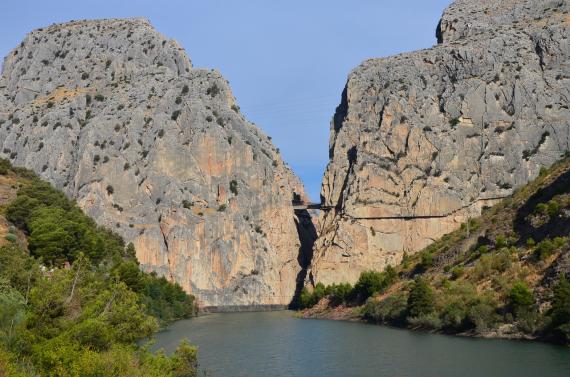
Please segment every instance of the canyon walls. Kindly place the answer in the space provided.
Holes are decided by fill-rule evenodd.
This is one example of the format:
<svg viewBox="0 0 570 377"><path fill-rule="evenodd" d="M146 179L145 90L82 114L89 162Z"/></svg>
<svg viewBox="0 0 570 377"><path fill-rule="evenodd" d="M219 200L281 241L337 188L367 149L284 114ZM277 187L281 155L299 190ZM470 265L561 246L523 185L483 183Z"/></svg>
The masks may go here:
<svg viewBox="0 0 570 377"><path fill-rule="evenodd" d="M227 82L217 71L193 68L185 52L177 43L162 36L143 18L68 22L33 31L5 58L0 84L0 154L15 165L30 168L75 199L81 208L99 224L111 228L135 245L142 269L155 272L178 283L204 306L288 305L298 287L297 280L304 273L299 252L303 251L291 202L294 192L304 198L303 185L282 160L269 138L241 114Z"/></svg>
<svg viewBox="0 0 570 377"><path fill-rule="evenodd" d="M400 261L405 253L416 252L502 198L510 196L517 187L536 177L543 166L549 166L570 151L570 113L568 109L570 92L569 3L565 1L497 0L474 1L458 0L447 8L437 28L438 45L428 49L386 58L367 60L351 72L331 126L330 137L330 160L324 176L321 194L326 210L321 213L318 224L318 234L309 279L314 283L355 282L362 271L371 269L378 270Z"/></svg>

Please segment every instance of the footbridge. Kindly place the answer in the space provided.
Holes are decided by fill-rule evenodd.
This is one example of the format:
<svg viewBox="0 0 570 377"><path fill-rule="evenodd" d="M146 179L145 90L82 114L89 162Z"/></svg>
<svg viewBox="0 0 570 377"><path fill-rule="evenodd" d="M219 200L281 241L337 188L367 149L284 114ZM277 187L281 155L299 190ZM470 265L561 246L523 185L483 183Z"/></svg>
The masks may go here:
<svg viewBox="0 0 570 377"><path fill-rule="evenodd" d="M329 206L329 207L325 206L320 203L297 202L296 202L292 202L293 209L296 210L314 210L329 209L334 208Z"/></svg>

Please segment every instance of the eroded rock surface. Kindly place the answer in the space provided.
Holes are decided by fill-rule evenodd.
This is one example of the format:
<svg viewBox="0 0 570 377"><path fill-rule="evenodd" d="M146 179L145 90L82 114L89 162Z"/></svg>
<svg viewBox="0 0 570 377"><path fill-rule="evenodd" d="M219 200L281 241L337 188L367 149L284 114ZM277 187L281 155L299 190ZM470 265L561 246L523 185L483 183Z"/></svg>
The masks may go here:
<svg viewBox="0 0 570 377"><path fill-rule="evenodd" d="M282 160L267 136L242 116L226 81L217 71L193 68L185 52L177 43L162 36L144 19L71 22L33 31L5 58L0 85L0 137L1 155L10 159L13 164L30 168L77 200L82 209L100 224L113 228L127 240L134 243L142 266L179 283L185 290L196 295L201 305L286 305L291 301L301 269L299 261L300 243L291 202L293 192L303 196L303 186Z"/></svg>
<svg viewBox="0 0 570 377"><path fill-rule="evenodd" d="M509 195L519 186L537 176L542 166L549 166L570 150L569 106L570 88L569 2L565 1L507 0L457 0L445 11L437 30L439 44L430 49L364 62L350 74L342 99L331 125L330 162L325 173L321 194L325 205L333 208L321 214L310 278L315 282L355 282L361 271L369 269L381 270L385 265L399 262L405 252L416 252L446 233L456 228L469 217L477 216L483 207Z"/></svg>

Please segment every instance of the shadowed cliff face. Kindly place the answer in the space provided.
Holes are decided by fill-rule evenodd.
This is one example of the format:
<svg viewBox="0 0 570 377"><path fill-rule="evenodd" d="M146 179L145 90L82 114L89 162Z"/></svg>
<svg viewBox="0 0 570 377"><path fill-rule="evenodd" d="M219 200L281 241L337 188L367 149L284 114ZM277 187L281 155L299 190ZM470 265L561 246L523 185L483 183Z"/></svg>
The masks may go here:
<svg viewBox="0 0 570 377"><path fill-rule="evenodd" d="M307 262L298 260L301 246L291 201L293 193L304 196L302 184L285 164L267 136L244 118L236 104L227 82L217 71L193 68L183 49L175 42L158 34L145 19L70 22L33 31L6 57L0 82L0 154L16 165L30 168L77 200L82 209L100 224L113 229L135 245L143 269L156 272L178 283L204 306L251 305L289 305L297 288L296 280Z"/></svg>
<svg viewBox="0 0 570 377"><path fill-rule="evenodd" d="M296 280L296 287L295 294L289 306L291 309L295 309L299 307L299 298L306 281L308 269L310 266L313 256L313 251L314 243L317 237L316 229L313 220L313 215L307 210L296 210L296 223L298 235L300 242L299 255L297 260L301 269L298 274Z"/></svg>
<svg viewBox="0 0 570 377"><path fill-rule="evenodd" d="M387 58L367 60L351 73L331 126L330 161L324 176L321 194L324 205L332 208L320 214L314 260L310 272L315 282L354 282L363 270L380 269L400 261L404 252L413 253L456 228L469 217L477 216L483 207L511 194L515 188L537 176L541 166L551 165L570 149L568 98L570 94L568 27L570 23L568 1L506 0L472 1L458 0L446 10L437 28L438 45L430 49Z"/></svg>

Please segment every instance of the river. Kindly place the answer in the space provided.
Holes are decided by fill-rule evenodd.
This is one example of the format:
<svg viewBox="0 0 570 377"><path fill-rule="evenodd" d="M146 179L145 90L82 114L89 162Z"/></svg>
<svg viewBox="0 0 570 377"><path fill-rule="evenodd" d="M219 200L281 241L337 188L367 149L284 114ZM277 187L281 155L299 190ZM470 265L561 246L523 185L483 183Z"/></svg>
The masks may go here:
<svg viewBox="0 0 570 377"><path fill-rule="evenodd" d="M308 320L296 318L288 311L275 312L211 314L174 323L169 329L158 334L154 348L162 348L167 352L172 352L184 337L199 347L199 357L200 367L214 377L373 377L386 376L409 377L469 377L473 376L530 377L570 377L570 348L548 344L516 341L465 338L417 332L360 323L320 320Z"/></svg>

